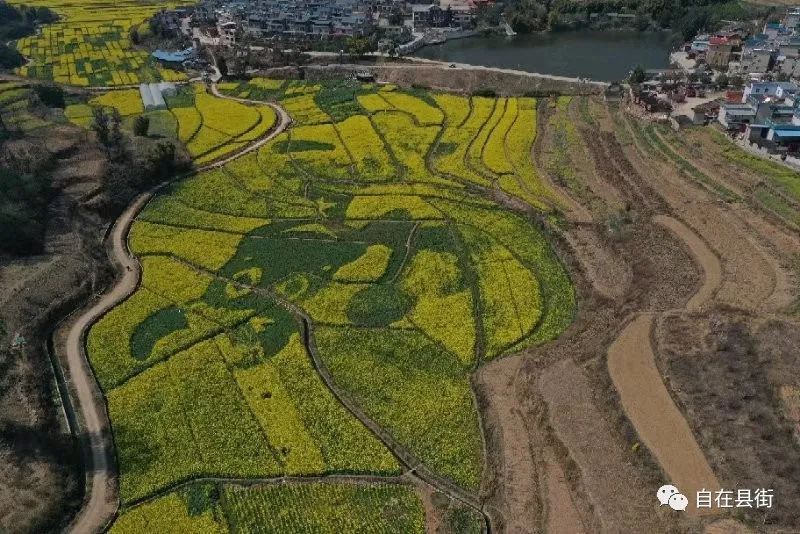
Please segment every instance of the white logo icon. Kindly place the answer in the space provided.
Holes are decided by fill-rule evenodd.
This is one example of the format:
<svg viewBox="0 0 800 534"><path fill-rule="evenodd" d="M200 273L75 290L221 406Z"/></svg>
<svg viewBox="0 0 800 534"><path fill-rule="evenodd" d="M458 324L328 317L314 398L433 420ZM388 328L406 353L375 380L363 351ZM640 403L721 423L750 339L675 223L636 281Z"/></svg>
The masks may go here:
<svg viewBox="0 0 800 534"><path fill-rule="evenodd" d="M678 493L673 495L669 498L668 504L673 510L678 511L685 511L687 507L689 502L687 497L682 494Z"/></svg>
<svg viewBox="0 0 800 534"><path fill-rule="evenodd" d="M659 501L661 506L668 505L675 511L685 511L688 505L688 498L682 494L680 492L674 485L663 485L657 492L657 498Z"/></svg>

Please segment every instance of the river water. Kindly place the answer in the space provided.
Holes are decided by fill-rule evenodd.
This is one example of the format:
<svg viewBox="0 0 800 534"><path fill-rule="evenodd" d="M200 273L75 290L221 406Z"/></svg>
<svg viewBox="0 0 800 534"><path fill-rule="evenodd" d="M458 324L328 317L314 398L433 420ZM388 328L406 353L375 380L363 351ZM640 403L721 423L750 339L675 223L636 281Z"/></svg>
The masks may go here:
<svg viewBox="0 0 800 534"><path fill-rule="evenodd" d="M637 65L641 65L645 68L666 68L669 63L669 34L665 32L603 31L579 31L549 32L507 37L503 36L479 37L451 40L443 44L423 47L414 54L419 57L437 60L522 70L532 72L573 77L585 77L602 81L612 81L624 79L629 71Z"/></svg>

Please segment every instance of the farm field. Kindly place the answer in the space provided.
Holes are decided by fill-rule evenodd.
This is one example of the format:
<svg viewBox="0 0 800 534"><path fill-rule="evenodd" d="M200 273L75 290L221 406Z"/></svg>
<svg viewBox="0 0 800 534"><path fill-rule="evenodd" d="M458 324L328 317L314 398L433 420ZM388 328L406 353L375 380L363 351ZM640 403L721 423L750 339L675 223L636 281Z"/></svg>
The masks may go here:
<svg viewBox="0 0 800 534"><path fill-rule="evenodd" d="M184 520L176 495L148 500L199 478L214 477L254 482L284 476L304 478L346 475L392 480L416 464L438 483L471 500L483 484L486 458L485 441L471 376L486 363L554 339L572 322L576 295L567 273L537 224L491 198L492 187L505 192L509 203L535 198L522 185L537 183L535 167L502 160L508 143L531 150L537 124L516 111L535 107L533 99L504 99L513 109L499 129L474 119L474 134L495 151L488 163L480 163L485 191L469 191L470 177L436 171L439 137L472 109L472 98L450 96L450 106L438 106L440 96L422 91L378 90L376 86L318 85L255 80L247 84L221 85L221 91L250 98L277 99L296 123L256 151L171 185L147 205L129 230L128 245L143 267L139 289L90 328L86 343L91 363L107 399L120 469L120 494L123 510L116 528L124 532L160 506ZM260 108L217 99L197 89L168 101L179 130L192 123L180 115L200 114L199 133L210 124L233 145L258 124ZM279 487L264 492L220 491L226 517L247 532L262 503L328 499ZM344 491L336 499L364 505L366 517L377 512L381 498L408 509L408 524L373 528L377 532L422 531L417 492L380 497ZM88 103L140 113L124 95L111 93ZM448 511L444 515L475 526L469 511ZM280 532L298 518L268 515ZM217 513L190 515L212 529ZM191 153L214 154L192 149L201 142L188 134L183 137ZM553 210L548 198L526 208ZM308 520L328 515L320 503ZM378 98L387 108L378 110L369 98ZM507 192L505 176L519 186Z"/></svg>
<svg viewBox="0 0 800 534"><path fill-rule="evenodd" d="M147 31L145 21L163 7L179 5L179 1L166 4L155 2L110 2L101 0L73 3L62 0L44 0L32 3L11 0L10 4L24 4L47 7L55 11L61 18L58 22L43 27L41 33L18 40L16 44L18 51L32 62L16 70L18 75L77 86L111 86L130 85L155 81L179 81L187 79L185 74L161 67L150 56L148 52L135 49L130 40L130 30Z"/></svg>
<svg viewBox="0 0 800 534"><path fill-rule="evenodd" d="M130 130L136 117L145 115L150 121L148 135L176 139L185 145L189 155L197 165L202 165L224 157L256 141L268 133L277 124L277 117L273 108L267 105L256 106L218 98L207 93L202 83L179 87L176 95L166 97L167 109L145 112L138 89L125 89L106 92L82 102L70 103L65 109L65 116L76 125L89 129L93 121L93 109L100 108L110 111L115 110L121 115L125 127Z"/></svg>
<svg viewBox="0 0 800 534"><path fill-rule="evenodd" d="M793 356L798 305L800 173L748 154L711 127L676 131L635 118L623 104L594 97L467 96L340 80L314 82L256 78L215 88L248 104L212 96L201 85L189 85L169 100L157 123L186 146L198 167L230 154L239 156L169 184L146 203L123 235L142 272L136 290L93 323L86 336L87 355L107 403L119 473L120 511L111 531L132 533L149 525L180 525L183 530L222 532L442 531L447 532L624 532L701 531L722 517L691 506L679 516L654 506L652 493L668 479L692 492L698 488L754 487L761 479L780 490L789 506L773 511L752 509L728 519L748 528L766 524L791 531L800 521L791 488L800 483L793 466L800 450L790 430L796 421L799 368ZM65 111L72 122L85 121L95 107L114 108L129 121L143 112L132 91L100 94ZM271 103L288 112L293 122L263 144L251 145L272 129L277 118Z"/></svg>
<svg viewBox="0 0 800 534"><path fill-rule="evenodd" d="M799 450L778 427L796 420L785 411L797 405L794 397L780 391L796 391L796 378L779 369L798 365L789 348L794 341L781 337L795 325L799 289L795 264L800 247L792 212L797 207L793 192L800 175L789 168L754 157L729 141L712 126L672 130L665 126L643 121L628 113L628 103L607 103L598 98L560 97L537 106L540 128L534 147L534 164L565 203L565 217L574 223L563 233L576 264L570 272L576 284L587 284L580 301L584 311L556 344L533 350L528 360L503 359L480 370L476 380L487 402L486 424L499 426L496 475L510 482L488 498L515 527L537 520L550 531L574 531L577 523L585 531L712 531L716 528L757 528L765 523L793 530L799 525L794 502L768 510L754 508L721 522L722 514L697 508L692 496L686 514L655 514L650 493L668 481L693 496L693 487L742 487L758 479L780 488L799 479L772 466L795 458ZM545 462L548 476L526 486L518 474L527 463ZM744 451L769 432L770 450L754 461ZM520 452L513 437L518 426L527 429L522 439L537 443L532 452ZM546 424L536 422L537 415L514 415L515 403L536 413L548 412ZM771 411L768 395L779 395L781 408ZM555 480L571 479L566 496ZM744 357L742 367L730 366L736 355ZM580 490L570 477L579 469ZM629 503L624 513L613 503Z"/></svg>
<svg viewBox="0 0 800 534"><path fill-rule="evenodd" d="M255 533L260 532L326 533L351 532L400 533L425 533L423 506L411 487L395 484L356 484L323 482L245 487L229 485L196 484L143 505L116 522L109 532L116 534L138 533L146 531L203 532L224 534L228 532Z"/></svg>

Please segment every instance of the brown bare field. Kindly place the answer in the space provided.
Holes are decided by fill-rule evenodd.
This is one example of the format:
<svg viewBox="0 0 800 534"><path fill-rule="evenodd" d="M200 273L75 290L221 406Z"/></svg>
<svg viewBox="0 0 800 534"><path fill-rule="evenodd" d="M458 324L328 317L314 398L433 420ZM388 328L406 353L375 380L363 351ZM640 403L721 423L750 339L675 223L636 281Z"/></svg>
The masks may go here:
<svg viewBox="0 0 800 534"><path fill-rule="evenodd" d="M670 229L688 246L694 258L702 268L704 277L702 285L686 304L686 310L697 311L709 302L721 284L722 272L719 260L702 240L683 224L673 218L659 215L655 217L654 221Z"/></svg>
<svg viewBox="0 0 800 534"><path fill-rule="evenodd" d="M796 318L786 314L797 308L799 235L794 227L765 208L755 196L760 178L723 158L702 130L691 130L681 139L658 128L650 138L642 133L649 126L626 114L625 109L593 97L591 101L573 100L566 115L577 133L570 151L580 184L553 183L591 214L591 220L572 216L556 241L557 249L573 276L581 304L575 323L556 342L488 365L478 374L490 452L505 459L488 467L492 482L484 500L499 517L503 532L699 532L797 531L800 527L797 498L800 446L800 361L790 347L800 346ZM697 489L773 487L781 497L781 509L732 514L716 510L711 515L674 512L658 505L655 491L663 484L674 483L692 500ZM545 175L558 144L546 130L538 137L533 159ZM540 103L540 124L547 129L559 110ZM507 471L524 459L524 478ZM523 528L520 517L534 524ZM528 448L518 444L527 435ZM730 190L737 199L722 195Z"/></svg>
<svg viewBox="0 0 800 534"><path fill-rule="evenodd" d="M103 276L101 239L104 229L100 220L94 219L77 207L78 203L98 187L104 158L98 148L87 141L84 133L75 127L63 125L52 128L40 129L24 138L6 142L3 150L24 150L48 161L53 169L53 187L58 191L49 208L51 216L47 230L45 250L41 255L25 258L0 258L0 317L10 335L19 332L29 342L20 350L0 350L0 532L44 532L57 530L67 522L80 503L83 489L79 448L68 427L45 342L54 318L69 312L82 295L86 295Z"/></svg>
<svg viewBox="0 0 800 534"><path fill-rule="evenodd" d="M683 416L672 401L658 371L650 341L650 336L653 323L653 315L643 314L634 318L624 329L608 350L608 366L614 384L620 394L621 402L627 416L632 422L642 440L654 455L667 476L667 480L688 496L694 496L700 489L718 491L721 487L693 436ZM690 516L712 511L697 509L691 499L687 511Z"/></svg>

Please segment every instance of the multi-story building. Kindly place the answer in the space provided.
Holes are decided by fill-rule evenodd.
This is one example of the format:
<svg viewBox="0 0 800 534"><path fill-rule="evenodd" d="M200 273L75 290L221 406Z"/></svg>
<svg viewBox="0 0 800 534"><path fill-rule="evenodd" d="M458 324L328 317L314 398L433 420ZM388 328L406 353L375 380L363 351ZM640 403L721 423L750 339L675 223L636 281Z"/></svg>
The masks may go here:
<svg viewBox="0 0 800 534"><path fill-rule="evenodd" d="M726 37L718 37L717 36L709 38L709 45L706 54L706 64L713 69L722 70L727 70L729 64L731 60L733 51L733 44L729 42Z"/></svg>
<svg viewBox="0 0 800 534"><path fill-rule="evenodd" d="M752 101L760 101L770 97L778 100L783 100L795 97L798 93L798 86L792 82L749 82L744 89L742 99L742 103L746 103Z"/></svg>
<svg viewBox="0 0 800 534"><path fill-rule="evenodd" d="M752 47L745 46L742 52L737 74L762 74L768 72L773 66L776 55L776 50L770 46L762 43L759 43Z"/></svg>

